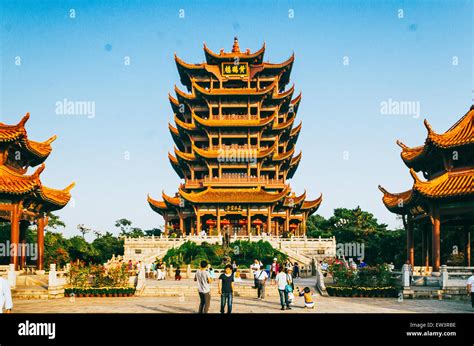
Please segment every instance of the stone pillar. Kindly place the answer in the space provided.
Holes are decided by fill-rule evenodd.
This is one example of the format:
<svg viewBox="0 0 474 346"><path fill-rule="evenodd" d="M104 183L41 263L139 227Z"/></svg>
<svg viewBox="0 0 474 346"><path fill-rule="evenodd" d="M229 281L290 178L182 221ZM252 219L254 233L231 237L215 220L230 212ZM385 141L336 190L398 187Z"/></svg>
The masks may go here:
<svg viewBox="0 0 474 346"><path fill-rule="evenodd" d="M186 273L187 273L187 277L188 279L191 278L191 267L189 263L187 266Z"/></svg>
<svg viewBox="0 0 474 346"><path fill-rule="evenodd" d="M402 285L404 289L409 289L410 287L410 265L408 264L404 264L402 267Z"/></svg>
<svg viewBox="0 0 474 346"><path fill-rule="evenodd" d="M413 218L411 215L407 215L407 260L413 267L414 265L414 241Z"/></svg>
<svg viewBox="0 0 474 346"><path fill-rule="evenodd" d="M448 274L447 267L446 265L442 265L440 270L441 274L441 287L442 289L446 289L447 288L448 280Z"/></svg>
<svg viewBox="0 0 474 346"><path fill-rule="evenodd" d="M41 270L40 271L44 270L44 233L45 221L44 217L41 217L37 219L37 237L38 251L37 266L37 270Z"/></svg>
<svg viewBox="0 0 474 346"><path fill-rule="evenodd" d="M439 272L440 268L440 218L439 211L438 207L434 207L432 213L432 219L433 217L432 226L432 262L433 272Z"/></svg>
<svg viewBox="0 0 474 346"><path fill-rule="evenodd" d="M18 250L20 233L19 224L20 220L19 219L19 206L20 205L16 204L11 205L13 206L11 213L11 246L13 246L13 251L11 254L10 263L14 265L14 269L18 271Z"/></svg>
<svg viewBox="0 0 474 346"><path fill-rule="evenodd" d="M56 286L57 284L57 279L56 264L50 264L50 269L48 279L48 286L51 287Z"/></svg>
<svg viewBox="0 0 474 346"><path fill-rule="evenodd" d="M14 264L10 264L9 266L8 273L8 281L11 288L15 288L16 286L16 277L15 266Z"/></svg>
<svg viewBox="0 0 474 346"><path fill-rule="evenodd" d="M464 227L464 246L465 264L466 266L470 266L471 260L471 247L470 245L471 241L470 234L469 225L466 224Z"/></svg>

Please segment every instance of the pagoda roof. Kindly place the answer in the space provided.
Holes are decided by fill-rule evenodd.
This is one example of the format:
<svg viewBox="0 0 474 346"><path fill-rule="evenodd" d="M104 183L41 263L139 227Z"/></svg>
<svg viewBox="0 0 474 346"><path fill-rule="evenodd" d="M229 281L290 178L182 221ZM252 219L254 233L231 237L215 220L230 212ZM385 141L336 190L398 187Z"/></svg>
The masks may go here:
<svg viewBox="0 0 474 346"><path fill-rule="evenodd" d="M196 123L204 127L262 127L267 125L271 123L276 118L277 112L275 111L271 116L261 119L243 119L239 118L233 119L225 118L227 119L204 119L198 116L192 111L192 117Z"/></svg>
<svg viewBox="0 0 474 346"><path fill-rule="evenodd" d="M297 169L298 166L301 160L302 154L301 150L300 153L296 156L291 159L290 166L288 171L287 176L288 179L292 178Z"/></svg>
<svg viewBox="0 0 474 346"><path fill-rule="evenodd" d="M294 153L295 149L293 146L293 148L284 153L275 153L273 157L273 160L280 161L287 160L285 159L291 158L291 157Z"/></svg>
<svg viewBox="0 0 474 346"><path fill-rule="evenodd" d="M164 201L160 201L153 199L148 193L147 197L147 201L152 209L153 210L158 213L162 215L168 208L168 207Z"/></svg>
<svg viewBox="0 0 474 346"><path fill-rule="evenodd" d="M29 158L29 166L35 166L44 162L51 152L52 150L51 143L56 139L56 135L43 142L37 142L28 139L25 125L31 115L28 112L20 121L17 125L7 125L3 123L0 123L0 143L5 143L18 142L19 149L24 152L25 156Z"/></svg>
<svg viewBox="0 0 474 346"><path fill-rule="evenodd" d="M289 188L288 185L285 189L277 193L273 193L262 190L260 187L255 189L243 189L239 188L225 189L217 189L210 187L201 192L191 193L187 193L180 188L179 194L185 199L193 203L273 203L281 200L288 194Z"/></svg>
<svg viewBox="0 0 474 346"><path fill-rule="evenodd" d="M177 158L170 153L168 153L168 157L171 164L173 168L178 175L181 179L184 179L184 173L181 167Z"/></svg>
<svg viewBox="0 0 474 346"><path fill-rule="evenodd" d="M248 48L245 52L241 52L240 49L237 37L235 37L233 47L231 52L225 52L222 48L218 55L207 47L204 42L204 51L206 60L208 64L218 64L224 62L234 62L236 57L242 62L247 62L253 64L260 64L263 62L263 58L265 50L265 42L262 47L262 48L252 54Z"/></svg>
<svg viewBox="0 0 474 346"><path fill-rule="evenodd" d="M197 130L195 124L191 123L187 123L178 118L176 114L175 115L174 120L178 128L178 133L180 128L184 130L184 132L189 131L193 131Z"/></svg>
<svg viewBox="0 0 474 346"><path fill-rule="evenodd" d="M197 159L193 153L186 153L182 151L181 151L177 148L175 148L174 151L176 155L177 159L181 159L185 161L196 161Z"/></svg>
<svg viewBox="0 0 474 346"><path fill-rule="evenodd" d="M291 127L294 122L295 118L294 116L284 121L286 122L278 123L274 123L272 127L272 130L280 131Z"/></svg>
<svg viewBox="0 0 474 346"><path fill-rule="evenodd" d="M33 174L29 175L24 175L20 174L4 165L0 165L0 194L19 195L23 195L33 191L37 188L41 186L41 183L39 177L45 166L43 163Z"/></svg>
<svg viewBox="0 0 474 346"><path fill-rule="evenodd" d="M474 194L473 186L474 170L450 171L443 174L433 179L426 181L422 181L417 175L414 169L410 169L410 173L414 179L414 183L412 189L399 193L390 193L379 185L379 189L384 193L383 202L388 209L394 212L402 213L416 204L420 197L432 200L437 200L445 198L465 196Z"/></svg>
<svg viewBox="0 0 474 346"><path fill-rule="evenodd" d="M39 189L36 194L35 194L42 203L44 208L49 211L59 210L65 206L70 201L71 197L71 192L70 194L71 189L75 186L74 182L62 190L50 188L43 185L41 185Z"/></svg>
<svg viewBox="0 0 474 346"><path fill-rule="evenodd" d="M319 207L322 201L322 193L317 199L310 201L304 201L301 206L300 209L304 210L308 210L310 215L314 213Z"/></svg>
<svg viewBox="0 0 474 346"><path fill-rule="evenodd" d="M286 196L283 203L284 206L292 207L296 207L303 203L306 197L306 191L304 191L304 192L302 195L298 196L293 192L290 196Z"/></svg>
<svg viewBox="0 0 474 346"><path fill-rule="evenodd" d="M426 119L425 119L424 123L428 133L424 145L415 147L408 147L400 141L396 142L402 149L401 155L402 159L408 167L420 170L418 163L428 158L432 149L448 149L470 145L474 144L473 127L474 105L465 115L443 134L436 134Z"/></svg>

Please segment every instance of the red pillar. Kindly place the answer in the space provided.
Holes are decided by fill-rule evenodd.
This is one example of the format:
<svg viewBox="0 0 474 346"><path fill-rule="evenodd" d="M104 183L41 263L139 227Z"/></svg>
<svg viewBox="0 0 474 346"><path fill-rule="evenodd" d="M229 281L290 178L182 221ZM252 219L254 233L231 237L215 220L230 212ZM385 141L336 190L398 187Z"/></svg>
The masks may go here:
<svg viewBox="0 0 474 346"><path fill-rule="evenodd" d="M433 272L439 272L440 268L440 221L439 208L435 207L432 212L432 260Z"/></svg>
<svg viewBox="0 0 474 346"><path fill-rule="evenodd" d="M14 264L15 270L18 270L18 250L20 233L19 220L19 208L18 204L13 204L13 208L11 212L11 245L13 245L13 251L11 254L10 264Z"/></svg>
<svg viewBox="0 0 474 346"><path fill-rule="evenodd" d="M471 249L470 245L471 241L470 234L469 225L465 225L464 236L464 245L465 249L464 250L465 258L465 262L466 266L470 266L471 260Z"/></svg>
<svg viewBox="0 0 474 346"><path fill-rule="evenodd" d="M422 266L424 266L426 270L428 270L429 264L429 255L428 236L428 231L424 225L421 230L422 234Z"/></svg>
<svg viewBox="0 0 474 346"><path fill-rule="evenodd" d="M44 270L44 233L45 221L44 217L41 217L37 219L37 235L38 251L37 266L37 270Z"/></svg>

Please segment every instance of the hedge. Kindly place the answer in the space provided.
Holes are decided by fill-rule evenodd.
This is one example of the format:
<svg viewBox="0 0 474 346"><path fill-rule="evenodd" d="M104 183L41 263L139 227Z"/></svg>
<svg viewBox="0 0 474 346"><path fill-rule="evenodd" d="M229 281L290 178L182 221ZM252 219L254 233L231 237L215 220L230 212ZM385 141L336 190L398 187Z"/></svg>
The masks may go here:
<svg viewBox="0 0 474 346"><path fill-rule="evenodd" d="M353 287L335 286L327 286L326 290L329 296L346 297L397 297L399 292L397 288L392 286L384 287L363 287L357 286Z"/></svg>
<svg viewBox="0 0 474 346"><path fill-rule="evenodd" d="M65 296L68 297L74 296L77 297L121 297L130 296L134 295L135 291L135 287L109 287L95 288L90 287L86 288L65 288Z"/></svg>

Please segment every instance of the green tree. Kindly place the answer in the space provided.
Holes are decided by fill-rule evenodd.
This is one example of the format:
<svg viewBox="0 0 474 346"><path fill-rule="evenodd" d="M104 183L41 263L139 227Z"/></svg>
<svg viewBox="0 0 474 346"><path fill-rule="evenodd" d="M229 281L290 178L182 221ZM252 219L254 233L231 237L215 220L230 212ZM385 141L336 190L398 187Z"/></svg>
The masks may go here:
<svg viewBox="0 0 474 346"><path fill-rule="evenodd" d="M124 255L124 243L123 239L120 239L109 232L107 232L99 237L98 237L92 242L92 246L95 250L97 254L93 259L95 263L104 263L108 260L114 255Z"/></svg>
<svg viewBox="0 0 474 346"><path fill-rule="evenodd" d="M136 238L145 236L145 233L140 228L132 227L132 221L125 219L120 219L115 222L115 227L119 228L120 230L120 236L128 237L132 238Z"/></svg>

